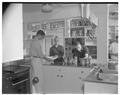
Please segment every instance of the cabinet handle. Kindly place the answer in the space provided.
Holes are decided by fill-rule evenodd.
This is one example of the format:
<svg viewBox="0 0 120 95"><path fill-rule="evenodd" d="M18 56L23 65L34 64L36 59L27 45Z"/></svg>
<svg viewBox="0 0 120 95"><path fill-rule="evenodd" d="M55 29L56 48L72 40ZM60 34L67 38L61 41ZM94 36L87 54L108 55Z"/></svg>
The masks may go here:
<svg viewBox="0 0 120 95"><path fill-rule="evenodd" d="M63 77L63 75L60 76Z"/></svg>
<svg viewBox="0 0 120 95"><path fill-rule="evenodd" d="M13 85L11 86L14 86L18 84L22 83L26 81L28 81L28 79L26 79L19 82L11 84Z"/></svg>

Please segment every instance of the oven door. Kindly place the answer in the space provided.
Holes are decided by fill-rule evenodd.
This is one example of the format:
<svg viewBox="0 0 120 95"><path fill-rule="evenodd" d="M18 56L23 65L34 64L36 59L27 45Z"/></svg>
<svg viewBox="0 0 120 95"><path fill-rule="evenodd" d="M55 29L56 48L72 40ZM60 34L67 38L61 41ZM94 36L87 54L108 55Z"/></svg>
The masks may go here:
<svg viewBox="0 0 120 95"><path fill-rule="evenodd" d="M15 91L15 93L19 93L17 94L22 93L30 93L30 84L29 71L25 71L27 72L23 72L16 74L15 75L11 81L11 85L12 87Z"/></svg>

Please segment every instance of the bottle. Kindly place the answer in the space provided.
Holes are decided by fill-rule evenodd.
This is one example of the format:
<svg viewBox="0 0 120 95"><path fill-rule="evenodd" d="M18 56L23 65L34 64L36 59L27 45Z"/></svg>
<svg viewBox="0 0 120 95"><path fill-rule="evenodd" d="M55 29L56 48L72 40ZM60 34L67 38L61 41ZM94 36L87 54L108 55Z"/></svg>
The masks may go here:
<svg viewBox="0 0 120 95"><path fill-rule="evenodd" d="M76 67L77 65L77 60L78 62L77 57L74 58L75 62L74 61L75 65Z"/></svg>

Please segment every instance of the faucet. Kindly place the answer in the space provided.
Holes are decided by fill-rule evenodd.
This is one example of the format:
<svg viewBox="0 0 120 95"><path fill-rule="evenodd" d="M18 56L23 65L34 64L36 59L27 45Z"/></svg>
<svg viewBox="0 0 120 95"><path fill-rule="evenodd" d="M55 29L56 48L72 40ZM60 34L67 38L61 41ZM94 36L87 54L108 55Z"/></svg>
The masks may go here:
<svg viewBox="0 0 120 95"><path fill-rule="evenodd" d="M101 67L99 65L99 67L96 74L96 79L98 80L102 80L100 77L100 73L103 73L103 71Z"/></svg>
<svg viewBox="0 0 120 95"><path fill-rule="evenodd" d="M102 80L100 77L100 73L103 73L103 71L101 67L103 66L96 65L98 66L94 66L92 72L92 73L96 75L96 79L98 80Z"/></svg>

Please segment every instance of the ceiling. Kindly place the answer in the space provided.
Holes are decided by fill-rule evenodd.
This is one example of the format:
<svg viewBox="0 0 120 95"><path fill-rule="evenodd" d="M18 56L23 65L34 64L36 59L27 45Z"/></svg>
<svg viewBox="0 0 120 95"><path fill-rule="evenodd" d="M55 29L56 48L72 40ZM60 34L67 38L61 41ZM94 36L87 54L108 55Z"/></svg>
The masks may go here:
<svg viewBox="0 0 120 95"><path fill-rule="evenodd" d="M23 4L23 12L35 12L40 11L42 7L44 4ZM80 5L78 4L48 4L50 5L54 8L52 9L57 8L69 6Z"/></svg>
<svg viewBox="0 0 120 95"><path fill-rule="evenodd" d="M36 12L40 12L42 7L44 7L42 6L46 4L43 3L39 4L41 3L38 4L36 3L34 4L23 4L23 12L26 13ZM114 14L116 18L117 16L117 14L113 13L118 11L118 4L111 4L111 7L110 5L109 10L110 14L113 18ZM65 7L70 6L80 5L78 4L68 4L70 3L66 4L60 3L62 4L58 3L56 4L48 4L50 5L54 8L53 9Z"/></svg>

